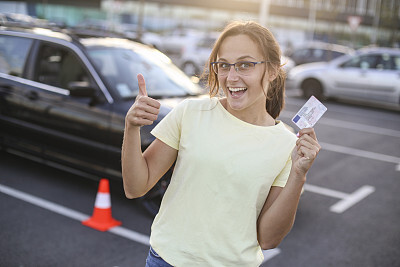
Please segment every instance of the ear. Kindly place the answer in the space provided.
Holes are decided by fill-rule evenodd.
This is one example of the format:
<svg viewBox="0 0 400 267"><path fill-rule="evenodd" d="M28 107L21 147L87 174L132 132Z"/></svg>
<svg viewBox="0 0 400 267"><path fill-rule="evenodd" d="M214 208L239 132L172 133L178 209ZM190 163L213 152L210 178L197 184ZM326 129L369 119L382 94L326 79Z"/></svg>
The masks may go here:
<svg viewBox="0 0 400 267"><path fill-rule="evenodd" d="M270 69L268 75L268 81L271 82L277 78L278 74L278 69L272 68L274 69Z"/></svg>

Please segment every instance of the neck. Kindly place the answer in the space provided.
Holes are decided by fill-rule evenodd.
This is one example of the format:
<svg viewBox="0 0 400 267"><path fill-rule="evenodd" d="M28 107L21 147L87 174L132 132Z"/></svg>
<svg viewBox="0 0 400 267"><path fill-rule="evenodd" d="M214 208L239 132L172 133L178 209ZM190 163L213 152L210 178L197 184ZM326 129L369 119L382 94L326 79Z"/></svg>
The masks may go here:
<svg viewBox="0 0 400 267"><path fill-rule="evenodd" d="M247 122L247 123L259 126L271 126L275 125L275 120L264 108L262 112L259 110L248 109L244 110L237 110L231 109L226 100L227 99L222 99L221 102L225 109L234 116L243 121Z"/></svg>

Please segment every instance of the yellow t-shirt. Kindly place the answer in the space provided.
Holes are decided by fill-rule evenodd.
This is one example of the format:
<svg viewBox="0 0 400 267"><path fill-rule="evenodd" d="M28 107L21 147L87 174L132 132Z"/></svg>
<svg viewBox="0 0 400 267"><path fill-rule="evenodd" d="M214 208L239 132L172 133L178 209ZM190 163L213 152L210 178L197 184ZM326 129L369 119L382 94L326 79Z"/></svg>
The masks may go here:
<svg viewBox="0 0 400 267"><path fill-rule="evenodd" d="M287 129L281 121L274 126L265 127L249 124L235 117L224 108L217 98L184 100L174 109L153 129L152 134L163 142L179 151L171 182L163 198L160 210L153 223L150 244L165 261L176 267L213 266L259 266L263 260L263 254L257 240L257 219L268 195L271 186L285 186L291 167L290 155L296 141L296 136Z"/></svg>

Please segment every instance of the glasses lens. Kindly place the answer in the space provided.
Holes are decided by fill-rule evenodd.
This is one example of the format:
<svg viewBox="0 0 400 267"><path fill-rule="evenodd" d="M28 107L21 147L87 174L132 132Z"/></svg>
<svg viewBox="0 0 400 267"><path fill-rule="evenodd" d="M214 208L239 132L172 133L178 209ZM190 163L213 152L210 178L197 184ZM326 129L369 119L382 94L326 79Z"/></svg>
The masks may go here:
<svg viewBox="0 0 400 267"><path fill-rule="evenodd" d="M230 67L231 65L227 63L221 62L217 63L218 74L219 73L220 75L224 75L228 73L229 73Z"/></svg>
<svg viewBox="0 0 400 267"><path fill-rule="evenodd" d="M235 70L236 70L238 74L244 75L248 74L254 69L255 65L254 63L250 62L238 62L236 63L235 64Z"/></svg>
<svg viewBox="0 0 400 267"><path fill-rule="evenodd" d="M255 67L256 63L246 61L242 61L234 64L230 64L225 62L216 62L212 64L212 67L215 73L224 76L228 74L230 70L232 65L234 65L234 68L237 73L241 75L247 75L251 73L251 72Z"/></svg>

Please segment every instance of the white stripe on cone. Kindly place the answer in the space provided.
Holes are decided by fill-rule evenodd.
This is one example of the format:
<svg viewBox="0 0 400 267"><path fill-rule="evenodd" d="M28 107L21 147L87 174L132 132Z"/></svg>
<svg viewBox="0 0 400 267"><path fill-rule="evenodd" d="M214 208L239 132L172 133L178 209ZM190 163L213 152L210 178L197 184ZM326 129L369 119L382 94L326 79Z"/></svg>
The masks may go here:
<svg viewBox="0 0 400 267"><path fill-rule="evenodd" d="M106 209L111 207L110 193L97 193L96 199L95 202L95 207L97 208Z"/></svg>

